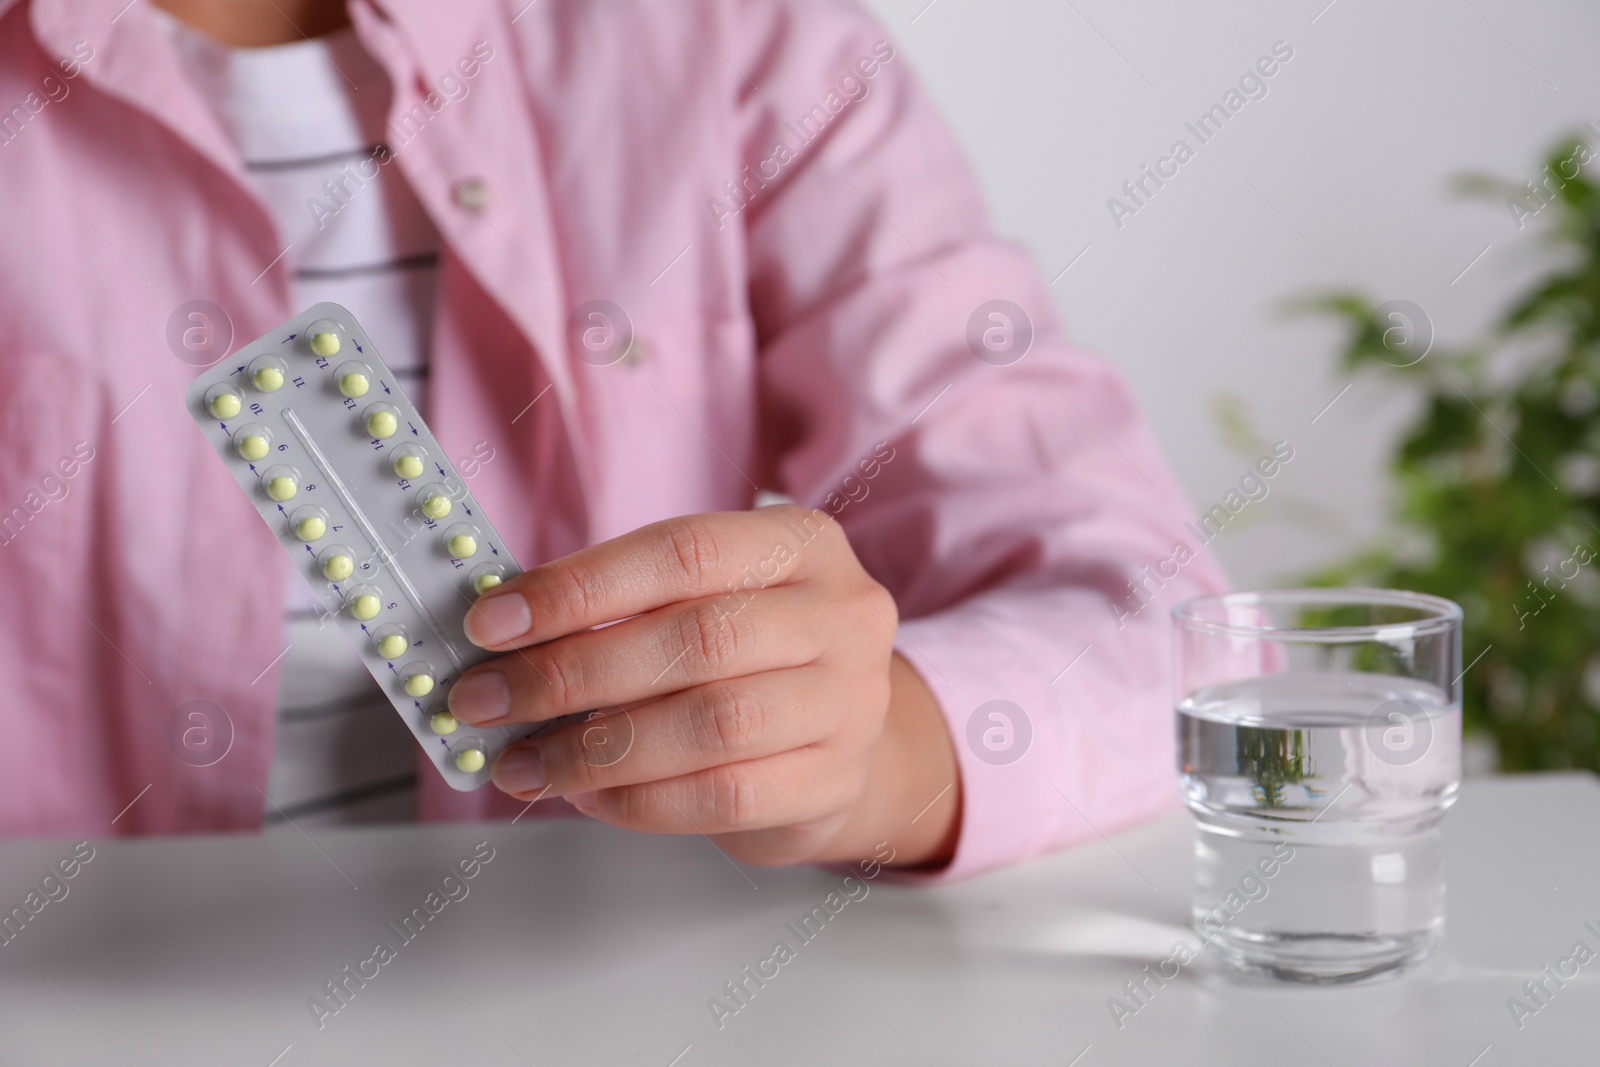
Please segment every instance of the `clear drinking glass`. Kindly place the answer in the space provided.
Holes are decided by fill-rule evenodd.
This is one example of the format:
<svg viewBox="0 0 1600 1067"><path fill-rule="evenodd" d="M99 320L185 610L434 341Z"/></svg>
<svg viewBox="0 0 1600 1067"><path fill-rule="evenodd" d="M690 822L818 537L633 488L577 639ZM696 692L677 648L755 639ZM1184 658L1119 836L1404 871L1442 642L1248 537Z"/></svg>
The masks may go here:
<svg viewBox="0 0 1600 1067"><path fill-rule="evenodd" d="M1353 981L1399 969L1426 956L1442 933L1444 914L1441 825L1460 780L1460 607L1445 599L1407 592L1371 589L1306 589L1225 594L1192 599L1176 606L1174 675L1179 772L1186 801L1198 820L1193 907L1195 933L1235 968L1273 977L1321 984Z"/></svg>

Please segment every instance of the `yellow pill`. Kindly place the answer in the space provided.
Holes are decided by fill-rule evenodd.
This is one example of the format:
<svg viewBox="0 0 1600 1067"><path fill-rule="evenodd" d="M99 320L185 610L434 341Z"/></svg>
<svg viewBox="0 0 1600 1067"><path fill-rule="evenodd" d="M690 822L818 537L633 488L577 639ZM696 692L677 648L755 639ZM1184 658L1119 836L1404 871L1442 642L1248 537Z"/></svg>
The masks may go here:
<svg viewBox="0 0 1600 1067"><path fill-rule="evenodd" d="M367 376L358 372L351 372L342 376L339 381L339 390L344 396L352 398L360 398L368 393L370 386Z"/></svg>
<svg viewBox="0 0 1600 1067"><path fill-rule="evenodd" d="M478 748L465 748L455 754L454 762L458 769L467 773L475 773L481 770L486 762L485 754Z"/></svg>
<svg viewBox="0 0 1600 1067"><path fill-rule="evenodd" d="M404 687L408 695L415 697L423 697L432 692L435 687L435 682L431 675L424 673L418 673L410 676L406 681Z"/></svg>
<svg viewBox="0 0 1600 1067"><path fill-rule="evenodd" d="M377 616L381 608L381 602L378 596L371 594L362 594L353 599L351 606L351 615L360 621L367 621Z"/></svg>
<svg viewBox="0 0 1600 1067"><path fill-rule="evenodd" d="M478 543L476 538L469 534L459 534L450 538L448 545L448 550L453 557L459 559L470 558L478 551Z"/></svg>
<svg viewBox="0 0 1600 1067"><path fill-rule="evenodd" d="M239 443L238 450L241 456L246 459L252 461L260 460L268 454L269 448L268 439L264 436L257 434L244 437Z"/></svg>
<svg viewBox="0 0 1600 1067"><path fill-rule="evenodd" d="M372 413L366 420L366 427L368 431L374 438L385 439L394 435L398 428L398 420L393 413L381 410Z"/></svg>
<svg viewBox="0 0 1600 1067"><path fill-rule="evenodd" d="M323 357L330 357L337 354L341 348L341 343L337 334L332 332L323 332L312 335L309 342L312 351L317 355ZM346 394L350 395L361 395L359 394Z"/></svg>
<svg viewBox="0 0 1600 1067"><path fill-rule="evenodd" d="M298 492L298 483L292 476L280 475L269 479L267 486L267 493L272 499L280 502L292 499Z"/></svg>
<svg viewBox="0 0 1600 1067"><path fill-rule="evenodd" d="M487 591L501 584L503 580L498 574L487 574L481 575L473 582L475 591L481 595Z"/></svg>
<svg viewBox="0 0 1600 1067"><path fill-rule="evenodd" d="M424 515L431 519L440 519L449 515L452 509L452 503L448 496L441 494L436 494L423 501L421 509Z"/></svg>
<svg viewBox="0 0 1600 1067"><path fill-rule="evenodd" d="M218 419L227 419L237 416L240 412L242 407L240 397L234 393L224 392L217 395L210 401L209 408L211 414Z"/></svg>
<svg viewBox="0 0 1600 1067"><path fill-rule="evenodd" d="M264 392L272 392L281 388L284 383L284 376L282 371L275 367L268 366L258 369L254 374L252 380L256 388Z"/></svg>
<svg viewBox="0 0 1600 1067"><path fill-rule="evenodd" d="M429 717L429 726L433 733L443 736L454 733L459 728L459 721L448 710L436 712Z"/></svg>
<svg viewBox="0 0 1600 1067"><path fill-rule="evenodd" d="M400 455L393 462L393 469L399 477L409 480L421 477L425 468L421 458L414 455Z"/></svg>
<svg viewBox="0 0 1600 1067"><path fill-rule="evenodd" d="M317 540L325 535L327 526L326 522L319 516L308 516L300 521L296 527L296 535L301 541L309 542Z"/></svg>
<svg viewBox="0 0 1600 1067"><path fill-rule="evenodd" d="M322 564L321 569L324 576L331 581L341 581L351 577L354 568L353 560L350 556L342 554L336 554L326 559Z"/></svg>
<svg viewBox="0 0 1600 1067"><path fill-rule="evenodd" d="M380 655L386 659L393 660L405 654L409 645L407 638L399 634L390 634L380 639L377 646Z"/></svg>

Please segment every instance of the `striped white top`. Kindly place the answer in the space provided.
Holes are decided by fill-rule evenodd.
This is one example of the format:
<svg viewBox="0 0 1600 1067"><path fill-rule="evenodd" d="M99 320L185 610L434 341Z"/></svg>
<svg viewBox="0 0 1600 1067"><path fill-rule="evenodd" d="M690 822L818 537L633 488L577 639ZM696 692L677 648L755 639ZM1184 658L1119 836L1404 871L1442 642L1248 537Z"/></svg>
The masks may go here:
<svg viewBox="0 0 1600 1067"><path fill-rule="evenodd" d="M390 92L386 76L349 30L290 45L253 49L230 49L166 17L185 68L238 147L254 191L273 217L291 276L291 304L299 309L324 300L343 304L357 317L410 397L425 414L429 351L439 250L438 234L392 162L381 166L374 154L383 140ZM415 742L381 691L327 620L305 581L290 578L284 607L286 652L281 664L276 753L265 791L267 828L412 819L416 785Z"/></svg>

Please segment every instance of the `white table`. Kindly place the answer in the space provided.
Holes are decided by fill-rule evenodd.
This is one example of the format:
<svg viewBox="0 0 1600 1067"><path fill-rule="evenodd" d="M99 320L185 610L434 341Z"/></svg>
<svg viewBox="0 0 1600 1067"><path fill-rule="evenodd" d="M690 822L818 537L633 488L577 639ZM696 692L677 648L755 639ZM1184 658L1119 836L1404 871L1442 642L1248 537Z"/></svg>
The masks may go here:
<svg viewBox="0 0 1600 1067"><path fill-rule="evenodd" d="M1600 958L1589 964L1518 1031L1506 1003L1581 939L1600 950L1585 921L1600 925L1600 782L1577 774L1474 782L1447 820L1450 916L1443 948L1419 970L1393 981L1331 990L1239 982L1205 959L1184 969L1118 1030L1106 1002L1185 933L1192 828L1181 815L1039 862L941 890L896 887L880 877L803 946L788 928L840 887L842 877L822 870L739 869L703 839L638 837L583 820L96 843L94 858L0 950L0 1063L96 1065L491 1065L1044 1064L1179 1064L1493 1067L1600 1061ZM0 844L0 912L20 904L71 844L18 840ZM407 943L391 928L485 839L496 856ZM799 949L719 1030L706 1004L782 938ZM347 965L377 972L320 1030L308 1002ZM380 939L396 950L390 962L365 964Z"/></svg>

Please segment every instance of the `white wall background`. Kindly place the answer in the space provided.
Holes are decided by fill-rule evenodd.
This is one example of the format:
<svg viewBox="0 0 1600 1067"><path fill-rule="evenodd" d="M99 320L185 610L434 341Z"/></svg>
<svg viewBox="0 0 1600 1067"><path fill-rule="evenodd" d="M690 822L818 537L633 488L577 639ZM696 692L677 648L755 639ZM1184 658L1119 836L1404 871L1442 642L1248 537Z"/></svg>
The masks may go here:
<svg viewBox="0 0 1600 1067"><path fill-rule="evenodd" d="M1354 548L1381 527L1388 495L1381 465L1407 403L1366 377L1319 417L1350 380L1335 365L1337 332L1330 323L1285 318L1279 307L1286 296L1352 284L1380 300L1404 298L1423 306L1443 345L1471 336L1519 291L1537 262L1532 226L1520 232L1506 203L1462 199L1450 184L1462 172L1488 172L1520 182L1534 178L1557 139L1600 115L1600 6L1576 0L1180 0L867 0L916 68L972 157L1001 232L1030 246L1051 279L1059 308L1075 340L1112 358L1127 373L1192 500L1202 509L1218 502L1255 456L1224 434L1217 407L1237 399L1262 441L1288 440L1297 453L1263 502L1250 505L1214 544L1236 582L1280 582ZM1280 39L1295 49L1260 99L1251 101L1121 228L1115 227L1105 201L1180 138L1197 143L1185 129Z"/></svg>

